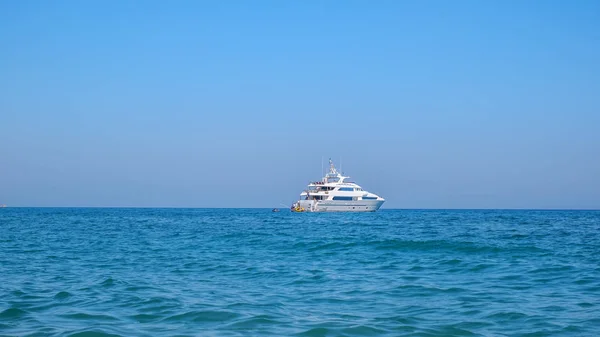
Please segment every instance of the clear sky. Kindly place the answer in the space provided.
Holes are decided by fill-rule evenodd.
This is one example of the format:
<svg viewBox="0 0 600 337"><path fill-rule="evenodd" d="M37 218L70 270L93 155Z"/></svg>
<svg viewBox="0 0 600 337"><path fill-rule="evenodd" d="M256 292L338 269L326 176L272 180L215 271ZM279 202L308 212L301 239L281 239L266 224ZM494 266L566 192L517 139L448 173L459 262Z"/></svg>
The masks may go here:
<svg viewBox="0 0 600 337"><path fill-rule="evenodd" d="M275 207L295 201L308 182L320 178L322 158L343 159L343 171L364 187L387 198L386 208L600 208L600 1L533 0L529 1L277 1L11 1L0 1L0 203L16 206Z"/></svg>

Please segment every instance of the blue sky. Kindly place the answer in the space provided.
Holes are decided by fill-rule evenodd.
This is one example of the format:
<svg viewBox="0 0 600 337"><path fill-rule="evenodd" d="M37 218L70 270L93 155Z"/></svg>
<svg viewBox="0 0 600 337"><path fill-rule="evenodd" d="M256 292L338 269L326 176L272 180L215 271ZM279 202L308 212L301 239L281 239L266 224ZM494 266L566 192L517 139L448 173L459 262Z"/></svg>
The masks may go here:
<svg viewBox="0 0 600 337"><path fill-rule="evenodd" d="M2 1L0 10L0 203L19 206L277 207L295 200L308 181L320 178L322 157L342 158L344 171L365 188L387 198L387 208L600 208L600 1L68 1Z"/></svg>

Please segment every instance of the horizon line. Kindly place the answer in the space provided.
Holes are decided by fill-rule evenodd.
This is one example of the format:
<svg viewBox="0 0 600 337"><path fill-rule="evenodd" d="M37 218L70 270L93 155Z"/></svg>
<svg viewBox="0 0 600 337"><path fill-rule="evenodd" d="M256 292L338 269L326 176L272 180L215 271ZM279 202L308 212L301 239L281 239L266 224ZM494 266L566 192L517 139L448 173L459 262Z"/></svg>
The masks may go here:
<svg viewBox="0 0 600 337"><path fill-rule="evenodd" d="M91 208L100 209L280 209L283 207L196 207L174 206L11 206L5 205L4 207L0 207L0 209L5 208L70 208L87 209ZM494 210L512 210L519 211L517 210L530 211L600 211L600 208L382 208L377 211L394 210L474 210L489 211ZM375 212L367 212L371 214Z"/></svg>

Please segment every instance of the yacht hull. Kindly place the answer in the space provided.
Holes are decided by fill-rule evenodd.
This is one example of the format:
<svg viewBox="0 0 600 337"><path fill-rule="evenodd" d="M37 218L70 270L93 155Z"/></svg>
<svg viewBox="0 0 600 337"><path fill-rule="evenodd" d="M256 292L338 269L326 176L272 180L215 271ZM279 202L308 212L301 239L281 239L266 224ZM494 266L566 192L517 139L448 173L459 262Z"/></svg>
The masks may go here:
<svg viewBox="0 0 600 337"><path fill-rule="evenodd" d="M376 212L386 200L367 200L347 201L325 200L316 202L312 200L300 200L299 203L302 208L307 212Z"/></svg>

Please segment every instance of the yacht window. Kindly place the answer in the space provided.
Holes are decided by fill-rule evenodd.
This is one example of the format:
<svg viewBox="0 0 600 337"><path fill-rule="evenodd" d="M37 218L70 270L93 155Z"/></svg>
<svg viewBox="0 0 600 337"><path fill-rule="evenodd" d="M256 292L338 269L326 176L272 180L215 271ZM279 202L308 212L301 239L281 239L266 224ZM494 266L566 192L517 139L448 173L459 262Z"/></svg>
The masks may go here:
<svg viewBox="0 0 600 337"><path fill-rule="evenodd" d="M371 197L365 196L361 199L366 200L375 200L378 198L376 197Z"/></svg>
<svg viewBox="0 0 600 337"><path fill-rule="evenodd" d="M348 201L353 200L353 197L338 196L334 196L333 199L334 200L344 200Z"/></svg>
<svg viewBox="0 0 600 337"><path fill-rule="evenodd" d="M341 187L340 186L339 191L354 191L354 188L346 187Z"/></svg>

